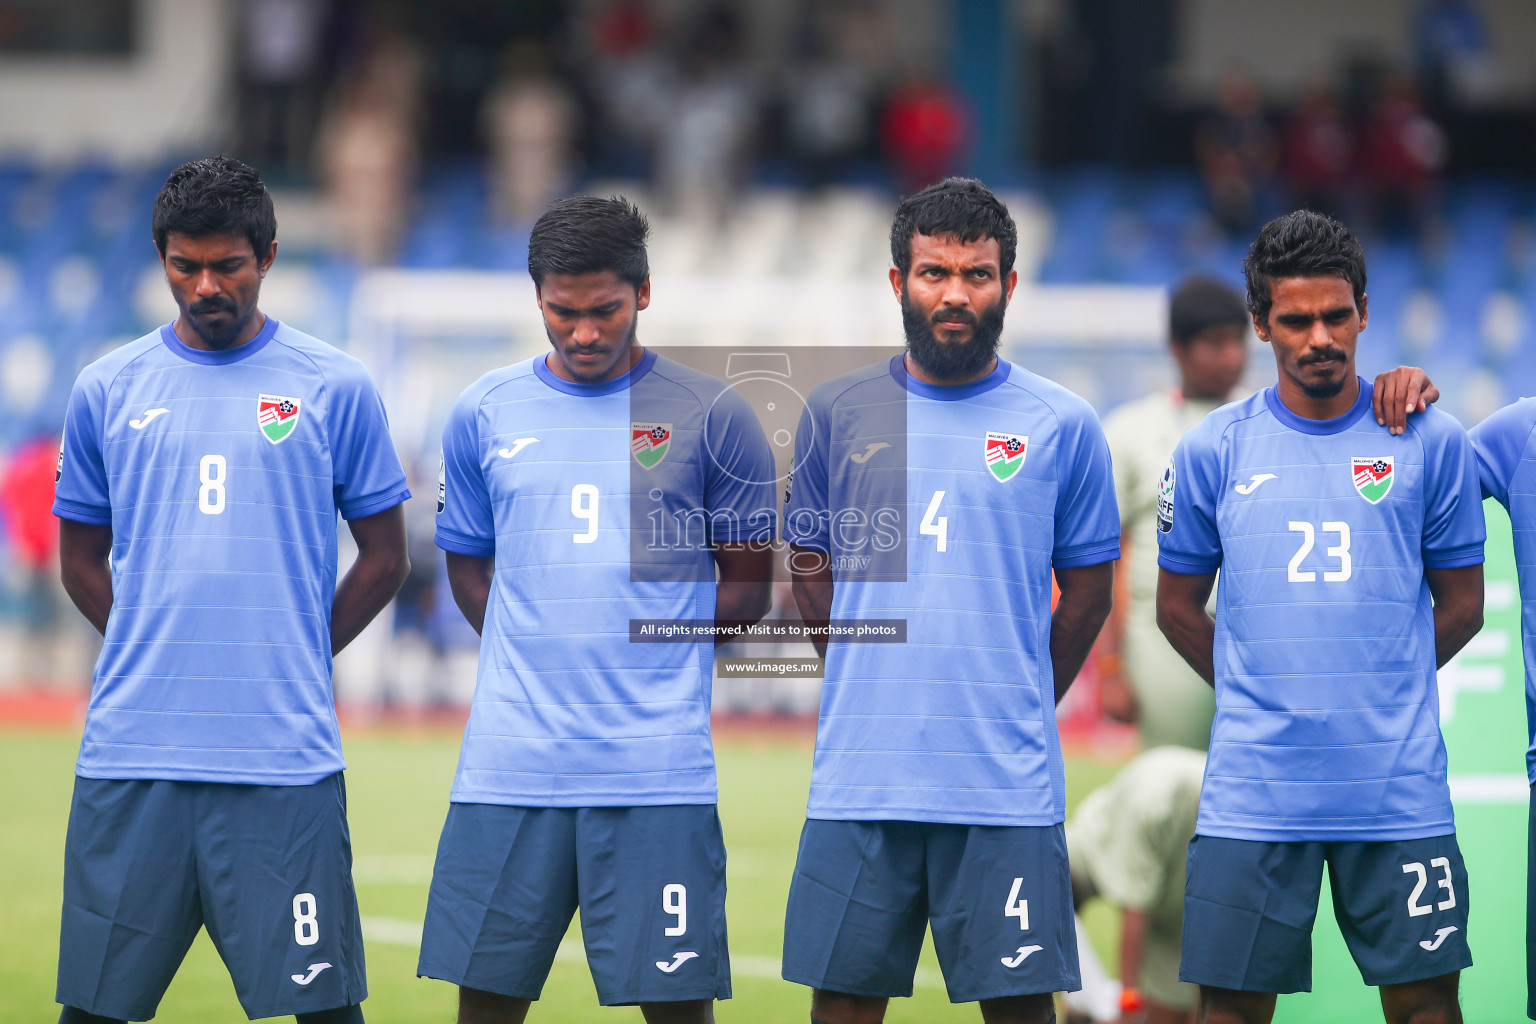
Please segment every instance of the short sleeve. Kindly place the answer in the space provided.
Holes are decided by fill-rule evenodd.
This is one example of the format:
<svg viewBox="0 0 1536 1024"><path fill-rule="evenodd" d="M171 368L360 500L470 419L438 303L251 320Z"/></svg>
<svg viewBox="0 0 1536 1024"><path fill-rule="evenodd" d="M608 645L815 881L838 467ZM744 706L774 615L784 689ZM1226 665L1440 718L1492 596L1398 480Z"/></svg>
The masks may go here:
<svg viewBox="0 0 1536 1024"><path fill-rule="evenodd" d="M96 525L110 524L112 520L111 502L102 444L106 393L101 381L83 374L75 383L70 396L56 474L53 513L58 517Z"/></svg>
<svg viewBox="0 0 1536 1024"><path fill-rule="evenodd" d="M1509 488L1536 428L1536 400L1527 399L1498 410L1468 433L1475 454L1481 492L1486 497L1493 497L1508 509L1509 503Z"/></svg>
<svg viewBox="0 0 1536 1024"><path fill-rule="evenodd" d="M1085 567L1119 558L1120 519L1116 502L1109 448L1096 416L1085 406L1079 416L1062 416L1052 565L1055 569Z"/></svg>
<svg viewBox="0 0 1536 1024"><path fill-rule="evenodd" d="M447 551L473 557L489 557L495 554L495 527L491 503L479 454L478 410L483 391L473 387L456 402L444 431L437 508L436 544Z"/></svg>
<svg viewBox="0 0 1536 1024"><path fill-rule="evenodd" d="M813 394L802 414L796 431L794 459L788 485L785 511L784 538L792 544L830 554L829 472L828 467L830 434L829 421L817 396Z"/></svg>
<svg viewBox="0 0 1536 1024"><path fill-rule="evenodd" d="M1449 569L1481 564L1484 560L1486 529L1481 500L1477 460L1470 441L1460 425L1448 416L1436 416L1440 429L1425 433L1425 470L1426 492L1424 496L1425 519L1422 537L1422 556L1426 568Z"/></svg>
<svg viewBox="0 0 1536 1024"><path fill-rule="evenodd" d="M727 389L712 405L706 417L705 428L709 457L706 462L705 504L711 526L711 540L716 543L740 543L773 539L775 532L777 501L774 459L761 425L744 396L737 391Z"/></svg>
<svg viewBox="0 0 1536 1024"><path fill-rule="evenodd" d="M1209 430L1197 428L1181 441L1157 485L1157 522L1159 549L1158 566L1170 571L1190 575L1203 575L1217 572L1222 562L1222 546L1216 522L1220 451L1217 440Z"/></svg>
<svg viewBox="0 0 1536 1024"><path fill-rule="evenodd" d="M409 497L405 474L391 437L383 404L370 378L359 366L357 372L345 374L334 381L330 407L330 440L333 464L333 487L336 505L343 518L350 520L370 516L398 505Z"/></svg>

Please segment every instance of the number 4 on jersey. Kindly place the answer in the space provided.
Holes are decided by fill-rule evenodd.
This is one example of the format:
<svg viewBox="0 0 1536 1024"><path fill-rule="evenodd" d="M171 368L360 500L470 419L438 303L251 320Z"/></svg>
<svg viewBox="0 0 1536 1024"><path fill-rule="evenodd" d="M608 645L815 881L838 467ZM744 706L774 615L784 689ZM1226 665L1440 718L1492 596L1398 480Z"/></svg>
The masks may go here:
<svg viewBox="0 0 1536 1024"><path fill-rule="evenodd" d="M937 550L944 553L947 549L947 517L937 517L937 512L946 492L941 490L934 493L921 522L919 531L921 535L929 535L937 537Z"/></svg>
<svg viewBox="0 0 1536 1024"><path fill-rule="evenodd" d="M1027 931L1029 927L1028 904L1027 900L1019 898L1023 877L1015 877L1012 881L1012 885L1005 906L1005 916L1019 918L1021 931Z"/></svg>

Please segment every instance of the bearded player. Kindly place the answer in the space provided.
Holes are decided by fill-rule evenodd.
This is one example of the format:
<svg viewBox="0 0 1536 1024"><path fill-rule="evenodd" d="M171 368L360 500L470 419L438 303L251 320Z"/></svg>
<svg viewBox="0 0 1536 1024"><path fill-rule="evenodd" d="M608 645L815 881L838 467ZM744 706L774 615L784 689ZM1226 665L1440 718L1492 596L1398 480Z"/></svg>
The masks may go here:
<svg viewBox="0 0 1536 1024"><path fill-rule="evenodd" d="M206 924L249 1018L294 1014L302 1024L358 1024L366 988L331 677L332 656L354 638L398 590L408 569L402 503L409 495L377 393L361 363L259 311L259 288L278 251L272 201L255 170L225 157L187 163L171 173L154 204L153 233L180 316L82 370L70 398L56 488L64 585L79 609L106 637L93 680L68 827L58 987L62 1024L149 1019L198 930ZM358 542L358 560L337 582L337 512Z"/></svg>
<svg viewBox="0 0 1536 1024"><path fill-rule="evenodd" d="M477 685L433 874L418 973L458 984L460 1024L516 1024L537 998L575 909L601 1003L639 1004L647 1022L712 1021L712 1000L730 996L724 909L725 867L710 730L712 637L648 644L630 631L633 620L734 627L759 620L768 609L777 495L772 454L747 400L714 379L646 350L637 339L638 317L650 302L646 220L627 200L575 197L552 204L530 233L529 266L552 351L485 375L459 397L445 430L437 532L456 602L482 638Z"/></svg>
<svg viewBox="0 0 1536 1024"><path fill-rule="evenodd" d="M1211 415L1183 439L1160 485L1158 618L1171 644L1216 689L1217 711L1187 873L1181 978L1199 985L1201 1021L1268 1022L1279 993L1310 989L1310 935L1327 863L1336 917L1365 983L1379 988L1386 1021L1459 1021L1458 973L1472 963L1467 941L1467 877L1456 839L1438 714L1436 671L1481 628L1484 526L1471 444L1454 419L1433 409L1410 419L1403 434L1393 433L1372 416L1372 386L1355 375L1356 340L1367 324L1365 261L1355 237L1334 219L1300 210L1266 224L1246 259L1247 299L1256 332L1274 350L1277 384ZM1214 621L1205 608L1218 568L1222 575Z"/></svg>
<svg viewBox="0 0 1536 1024"><path fill-rule="evenodd" d="M889 997L910 995L918 954L929 925L952 1001L979 1001L984 1021L1044 1023L1052 1018L1052 992L1078 987L1071 889L1063 830L1065 797L1055 711L1106 617L1120 530L1105 440L1092 409L1080 397L996 355L1006 306L1017 282L1015 224L1002 203L978 181L953 178L924 189L899 204L891 231L891 285L904 317L906 352L818 388L801 419L785 534L794 547L795 595L808 625L875 620L905 624L903 643L826 642L826 668L809 803L787 910L782 976L813 988L811 1017L821 1024L863 1024L882 1020ZM1051 610L1053 570L1060 586L1060 603Z"/></svg>

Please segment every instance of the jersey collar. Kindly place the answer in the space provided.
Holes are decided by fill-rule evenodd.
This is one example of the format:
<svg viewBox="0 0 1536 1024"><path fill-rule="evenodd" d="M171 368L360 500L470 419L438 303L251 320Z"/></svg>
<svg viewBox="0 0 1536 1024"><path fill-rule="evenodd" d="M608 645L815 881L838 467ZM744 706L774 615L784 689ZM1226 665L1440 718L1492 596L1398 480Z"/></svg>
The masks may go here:
<svg viewBox="0 0 1536 1024"><path fill-rule="evenodd" d="M634 385L650 371L656 362L657 355L654 350L647 349L639 361L624 374L611 380L590 384L568 381L556 375L547 365L547 355L536 357L533 362L534 374L548 386L563 393L580 397L598 397L620 392Z"/></svg>
<svg viewBox="0 0 1536 1024"><path fill-rule="evenodd" d="M1315 435L1329 435L1339 433L1351 427L1371 408L1373 385L1358 376L1359 390L1356 401L1349 410L1340 416L1329 420L1315 420L1299 416L1287 408L1279 398L1275 386L1264 390L1265 401L1272 414L1284 425L1300 432Z"/></svg>
<svg viewBox="0 0 1536 1024"><path fill-rule="evenodd" d="M230 364L253 356L271 340L279 326L279 320L267 314L265 323L257 335L248 342L235 348L220 350L206 350L191 347L182 342L174 330L173 323L164 324L160 330L162 342L175 354L189 361L211 365Z"/></svg>
<svg viewBox="0 0 1536 1024"><path fill-rule="evenodd" d="M904 352L892 356L889 365L889 372L893 379L910 393L920 397L941 401L952 401L965 399L982 394L999 386L1007 380L1011 364L999 356L996 367L985 377L964 385L934 385L917 380L905 371Z"/></svg>

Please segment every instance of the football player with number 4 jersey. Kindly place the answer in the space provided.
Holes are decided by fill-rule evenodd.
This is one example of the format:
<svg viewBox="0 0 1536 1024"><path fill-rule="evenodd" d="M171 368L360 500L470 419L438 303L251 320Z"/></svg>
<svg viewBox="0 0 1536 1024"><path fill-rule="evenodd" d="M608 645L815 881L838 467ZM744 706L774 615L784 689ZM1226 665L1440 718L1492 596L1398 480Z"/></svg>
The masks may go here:
<svg viewBox="0 0 1536 1024"><path fill-rule="evenodd" d="M1248 304L1260 340L1272 345L1278 369L1277 385L1214 412L1184 438L1159 486L1159 623L1175 648L1216 688L1217 711L1187 874L1181 978L1201 985L1201 1020L1268 1022L1278 993L1310 989L1311 934L1325 861L1340 928L1366 984L1379 987L1387 1021L1458 1020L1458 972L1472 963L1467 941L1467 878L1456 840L1438 713L1436 671L1481 628L1484 527L1472 447L1455 419L1430 408L1395 434L1372 416L1372 387L1354 374L1357 337L1367 324L1364 257L1346 227L1321 214L1300 210L1265 225L1245 262ZM1215 620L1205 606L1219 568Z"/></svg>
<svg viewBox="0 0 1536 1024"><path fill-rule="evenodd" d="M852 628L823 644L826 666L809 803L787 909L782 976L814 989L811 1017L821 1024L863 1024L881 1019L889 997L910 995L917 959L928 925L952 1001L980 1001L983 1019L998 1024L1042 1024L1052 1018L1052 992L1078 988L1078 966L1064 831L1065 793L1055 711L1107 615L1120 531L1107 444L1090 405L1061 386L996 356L1005 308L1017 281L1015 225L1003 204L978 181L954 178L924 189L899 204L891 232L891 285L902 310L908 350L813 391L797 431L795 471L785 520L798 605L808 625ZM905 627L896 643L860 640L890 625ZM1060 586L1060 602L1052 611L1052 570Z"/></svg>
<svg viewBox="0 0 1536 1024"><path fill-rule="evenodd" d="M768 609L777 496L772 453L746 398L717 380L642 348L636 338L637 317L650 300L645 218L623 198L573 197L553 203L530 233L529 266L552 352L488 373L460 396L445 427L437 533L456 601L482 638L477 685L433 874L418 973L460 985L460 1024L521 1022L539 994L571 917L579 905L588 960L602 1004L639 1004L647 1022L712 1021L712 1000L731 995L724 914L725 867L710 730L714 627L755 623ZM639 620L703 630L663 643L646 642Z"/></svg>
<svg viewBox="0 0 1536 1024"><path fill-rule="evenodd" d="M62 1024L149 1019L201 925L206 925L251 1019L295 1013L302 1024L359 1024L366 987L331 676L333 658L397 592L408 570L402 502L410 496L378 395L359 361L258 311L260 282L277 255L272 201L255 170L225 157L187 163L170 174L154 205L153 234L180 317L82 370L70 399L56 485L63 581L75 604L106 637L94 674L67 834L58 988ZM337 581L337 512L359 542L357 562Z"/></svg>

